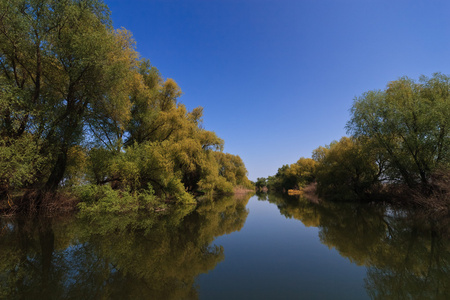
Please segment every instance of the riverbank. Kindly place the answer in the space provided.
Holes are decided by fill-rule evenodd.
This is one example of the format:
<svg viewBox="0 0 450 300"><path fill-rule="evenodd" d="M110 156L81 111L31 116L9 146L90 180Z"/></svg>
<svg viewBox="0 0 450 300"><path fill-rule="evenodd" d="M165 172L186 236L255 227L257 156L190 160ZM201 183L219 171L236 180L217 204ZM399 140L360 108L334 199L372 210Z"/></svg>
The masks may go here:
<svg viewBox="0 0 450 300"><path fill-rule="evenodd" d="M129 192L120 190L116 190L107 185L99 186L91 185L82 187L79 189L62 189L55 192L38 193L32 190L26 190L14 193L7 196L0 200L0 214L4 216L25 215L36 215L55 216L61 214L75 213L79 212L91 214L102 213L124 213L141 211L154 212L159 212L179 203L166 194L164 197L157 196L150 192ZM223 195L215 193L207 197L234 196L244 196L256 190L241 186L233 187L233 193ZM181 205L198 205L198 196L192 195L192 200Z"/></svg>
<svg viewBox="0 0 450 300"><path fill-rule="evenodd" d="M373 204L394 206L400 209L413 209L424 217L429 219L450 220L450 181L448 176L438 181L435 181L437 186L429 195L425 195L420 191L411 189L405 186L397 185L386 186L371 197L366 198L363 202L368 202ZM317 183L312 183L299 190L301 196L312 203L318 204L329 201L321 198L317 195ZM346 202L353 202L351 201L343 201Z"/></svg>
<svg viewBox="0 0 450 300"><path fill-rule="evenodd" d="M234 195L241 194L245 194L255 192L255 189L251 189L244 187L241 186L233 188L233 193Z"/></svg>

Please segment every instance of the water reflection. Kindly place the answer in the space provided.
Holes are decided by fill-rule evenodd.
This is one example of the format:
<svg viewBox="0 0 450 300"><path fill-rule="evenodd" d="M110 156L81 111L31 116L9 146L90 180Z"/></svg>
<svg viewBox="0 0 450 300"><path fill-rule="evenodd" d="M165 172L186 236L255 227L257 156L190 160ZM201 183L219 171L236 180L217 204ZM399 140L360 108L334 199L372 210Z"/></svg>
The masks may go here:
<svg viewBox="0 0 450 300"><path fill-rule="evenodd" d="M225 257L225 251L222 246L213 244L216 237L238 231L243 227L249 213L246 207L250 195L243 199L227 198L210 201L205 199L199 207L188 206L159 216L130 215L110 216L100 216L94 219L78 218L42 219L33 222L20 219L0 219L0 299L195 299L199 298L195 280L199 274L213 270ZM354 263L366 267L365 288L369 296L374 299L446 299L450 293L450 246L448 235L443 235L442 230L447 228L437 221L431 222L416 216L413 212L401 211L374 206L345 203L314 204L298 198L275 195L260 195L259 199L274 203L285 217L299 220L305 225L319 228L320 241ZM290 251L293 257L283 257L283 261L296 262L295 266L306 266L298 260L309 258L298 251ZM258 260L251 260L259 264L250 264L254 270L240 270L244 275L264 271ZM263 238L268 243L276 243L276 236L267 235ZM274 283L279 274L266 274ZM267 268L275 273L278 268ZM290 271L293 277L300 273ZM232 273L233 278L241 274ZM258 255L255 250L250 255ZM248 238L250 233L241 236ZM273 209L279 219L279 214Z"/></svg>
<svg viewBox="0 0 450 300"><path fill-rule="evenodd" d="M33 222L22 219L1 219L0 248L0 298L5 299L198 299L198 294L194 283L197 276L214 268L224 257L224 248L212 244L215 237L242 229L249 211L245 208L250 196L241 199L230 197L212 201L204 200L198 208L188 207L157 216L130 215L112 216L104 216L94 219L78 218L42 219Z"/></svg>
<svg viewBox="0 0 450 300"><path fill-rule="evenodd" d="M450 243L446 231L441 222L428 220L421 218L411 211L398 211L381 207L349 203L332 203L314 204L300 198L286 196L261 194L258 200L266 200L277 205L282 215L300 220L305 226L314 226L319 228L319 236L322 243L337 250L341 255L348 258L351 262L368 267L365 281L365 287L371 299L446 299L450 293Z"/></svg>

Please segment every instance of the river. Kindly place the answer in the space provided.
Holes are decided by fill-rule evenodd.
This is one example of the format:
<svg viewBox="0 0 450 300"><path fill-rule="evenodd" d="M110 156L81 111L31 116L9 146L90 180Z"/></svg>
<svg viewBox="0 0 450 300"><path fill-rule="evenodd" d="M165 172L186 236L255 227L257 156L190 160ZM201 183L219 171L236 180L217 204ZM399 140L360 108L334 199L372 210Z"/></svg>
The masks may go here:
<svg viewBox="0 0 450 300"><path fill-rule="evenodd" d="M297 197L271 194L262 194L205 200L197 207L191 206L175 209L158 215L128 214L115 216L103 215L92 217L68 216L33 220L17 218L1 218L0 247L0 299L446 299L450 293L450 245L447 225L418 217L415 213L381 206L341 203L314 204Z"/></svg>

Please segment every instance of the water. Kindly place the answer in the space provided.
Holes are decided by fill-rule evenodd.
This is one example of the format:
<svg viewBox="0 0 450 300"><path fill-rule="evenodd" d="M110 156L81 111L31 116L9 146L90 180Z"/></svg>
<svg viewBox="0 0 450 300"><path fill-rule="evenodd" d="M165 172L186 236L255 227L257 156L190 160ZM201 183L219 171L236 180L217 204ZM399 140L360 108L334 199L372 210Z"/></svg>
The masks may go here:
<svg viewBox="0 0 450 300"><path fill-rule="evenodd" d="M1 219L0 246L0 299L447 299L450 294L450 246L447 227L438 222L430 223L407 212L379 207L350 204L313 204L299 198L274 195L251 196L206 200L197 208L191 206L156 216L135 215L103 216L92 218L69 217L37 220Z"/></svg>
<svg viewBox="0 0 450 300"><path fill-rule="evenodd" d="M363 285L365 268L349 263L348 259L341 257L336 250L330 249L321 243L318 236L319 232L318 227L307 227L297 220L286 218L280 214L276 205L260 201L252 198L247 206L250 212L244 227L240 232L218 238L213 242L223 246L225 250L225 260L209 273L199 277L200 297L206 299L340 299L362 299L367 298Z"/></svg>

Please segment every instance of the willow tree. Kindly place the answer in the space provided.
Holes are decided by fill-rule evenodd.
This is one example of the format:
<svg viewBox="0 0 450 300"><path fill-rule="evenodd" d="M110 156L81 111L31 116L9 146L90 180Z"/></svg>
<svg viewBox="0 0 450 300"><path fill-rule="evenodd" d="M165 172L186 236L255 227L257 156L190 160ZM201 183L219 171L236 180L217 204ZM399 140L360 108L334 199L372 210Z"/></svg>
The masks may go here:
<svg viewBox="0 0 450 300"><path fill-rule="evenodd" d="M68 152L71 147L80 143L86 132L87 121L101 109L106 118L120 123L127 116L119 116L129 100L124 91L127 87L124 83L132 68L134 51L123 52L130 45L123 42L123 34L112 31L109 12L103 2L96 0L10 0L0 2L0 55L1 85L0 92L2 121L1 130L2 147L11 147L18 140L28 137L40 156L47 159L45 166L36 171L35 179L39 178L39 183L47 190L54 190L64 177Z"/></svg>
<svg viewBox="0 0 450 300"><path fill-rule="evenodd" d="M297 162L290 165L284 165L277 171L276 175L269 177L266 183L269 188L280 191L285 190L302 188L311 183L315 181L315 169L317 162L311 158L307 158L301 157Z"/></svg>
<svg viewBox="0 0 450 300"><path fill-rule="evenodd" d="M219 152L215 152L214 155L216 159L219 164L219 175L223 177L234 186L238 185L248 187L252 185L247 178L247 170L242 160L238 155L234 155L227 153Z"/></svg>
<svg viewBox="0 0 450 300"><path fill-rule="evenodd" d="M357 137L366 136L377 142L376 146L387 159L387 174L391 181L402 181L412 188L420 184L425 187L429 186L431 175L436 169L448 167L450 162L450 77L437 73L430 78L422 76L418 82L405 77L389 83L385 91L370 91L365 93L360 97L356 99L351 110L352 116L347 126L349 133Z"/></svg>
<svg viewBox="0 0 450 300"><path fill-rule="evenodd" d="M318 158L315 170L315 175L317 183L317 191L319 196L332 200L349 200L362 199L369 194L372 190L380 181L380 176L383 171L383 163L377 163L377 156L369 149L367 141L360 139L358 140L353 138L343 137L340 141L336 141L325 147L321 147L315 150L314 157Z"/></svg>

